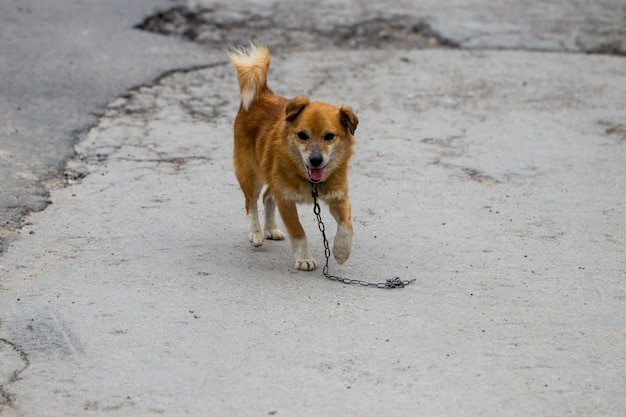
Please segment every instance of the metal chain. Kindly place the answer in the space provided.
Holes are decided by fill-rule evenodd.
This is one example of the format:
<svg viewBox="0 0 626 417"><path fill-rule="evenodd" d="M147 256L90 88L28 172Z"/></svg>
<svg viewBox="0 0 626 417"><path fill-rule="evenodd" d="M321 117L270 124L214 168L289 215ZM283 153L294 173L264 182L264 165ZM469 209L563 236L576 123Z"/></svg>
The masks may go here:
<svg viewBox="0 0 626 417"><path fill-rule="evenodd" d="M318 202L318 193L316 183L311 183L312 187L313 206L313 210L318 222L319 229L322 235L324 246L325 264L322 270L323 275L328 279L350 285L359 285L367 287L383 288L387 288L391 289L396 288L403 288L416 280L403 280L397 276L386 280L386 282L375 283L361 280L345 278L329 274L329 260L331 253L329 246L328 240L325 233L325 226L321 217L321 208Z"/></svg>

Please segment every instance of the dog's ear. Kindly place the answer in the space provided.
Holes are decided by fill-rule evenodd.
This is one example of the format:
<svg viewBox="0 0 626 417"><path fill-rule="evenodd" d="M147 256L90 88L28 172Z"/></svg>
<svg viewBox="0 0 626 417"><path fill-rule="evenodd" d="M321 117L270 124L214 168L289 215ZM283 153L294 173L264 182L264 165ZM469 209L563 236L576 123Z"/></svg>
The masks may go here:
<svg viewBox="0 0 626 417"><path fill-rule="evenodd" d="M348 106L341 106L339 110L340 123L349 130L350 134L354 135L354 133L358 124L358 120L357 116L353 113L352 108Z"/></svg>
<svg viewBox="0 0 626 417"><path fill-rule="evenodd" d="M292 99L287 103L286 108L286 121L290 122L294 120L300 113L304 108L304 107L310 103L308 97L304 96L299 96Z"/></svg>

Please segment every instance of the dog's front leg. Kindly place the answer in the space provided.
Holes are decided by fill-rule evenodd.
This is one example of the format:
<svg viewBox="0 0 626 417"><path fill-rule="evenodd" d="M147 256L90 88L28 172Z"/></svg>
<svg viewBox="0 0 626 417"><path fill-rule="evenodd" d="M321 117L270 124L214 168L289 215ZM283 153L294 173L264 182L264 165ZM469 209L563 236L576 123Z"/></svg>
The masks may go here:
<svg viewBox="0 0 626 417"><path fill-rule="evenodd" d="M309 271L315 270L317 265L309 250L306 235L299 220L296 204L292 201L287 201L279 198L275 198L275 202L290 237L292 245L293 252L295 259L295 268L300 270Z"/></svg>
<svg viewBox="0 0 626 417"><path fill-rule="evenodd" d="M344 263L349 257L351 253L353 234L353 229L351 221L351 206L349 201L347 198L343 200L337 200L329 202L329 207L330 211L337 223L337 231L335 237L332 251L335 258L339 264Z"/></svg>
<svg viewBox="0 0 626 417"><path fill-rule="evenodd" d="M261 232L261 225L259 221L258 211L256 207L252 208L248 214L249 222L249 239L251 244L256 247L263 245L263 236Z"/></svg>

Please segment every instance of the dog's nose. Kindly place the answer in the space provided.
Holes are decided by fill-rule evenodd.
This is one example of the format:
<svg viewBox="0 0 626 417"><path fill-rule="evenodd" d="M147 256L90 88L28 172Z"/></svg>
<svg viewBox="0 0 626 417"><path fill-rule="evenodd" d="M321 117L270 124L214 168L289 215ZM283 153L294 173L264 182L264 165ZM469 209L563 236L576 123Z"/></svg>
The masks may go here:
<svg viewBox="0 0 626 417"><path fill-rule="evenodd" d="M317 168L321 166L323 162L323 158L322 156L318 154L319 155L314 155L310 156L309 161L312 167Z"/></svg>

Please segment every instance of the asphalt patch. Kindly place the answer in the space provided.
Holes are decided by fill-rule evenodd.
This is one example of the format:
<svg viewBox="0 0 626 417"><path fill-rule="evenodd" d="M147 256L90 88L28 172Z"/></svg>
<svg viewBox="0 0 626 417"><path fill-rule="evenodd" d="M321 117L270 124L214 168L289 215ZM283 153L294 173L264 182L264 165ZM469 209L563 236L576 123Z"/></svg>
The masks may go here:
<svg viewBox="0 0 626 417"><path fill-rule="evenodd" d="M241 45L252 41L262 43L275 50L314 50L322 48L376 49L393 48L421 49L434 48L457 48L456 42L445 38L434 30L424 17L392 14L386 15L356 15L347 12L336 14L329 18L328 14L304 15L294 12L275 7L254 10L230 8L227 6L193 9L183 6L178 6L161 12L147 18L135 28L155 33L177 36L188 40L218 48L223 48L228 45Z"/></svg>

